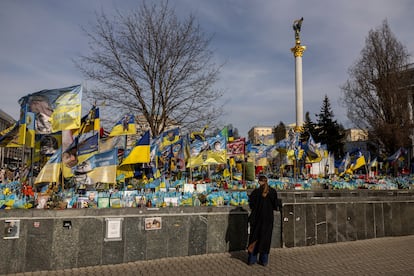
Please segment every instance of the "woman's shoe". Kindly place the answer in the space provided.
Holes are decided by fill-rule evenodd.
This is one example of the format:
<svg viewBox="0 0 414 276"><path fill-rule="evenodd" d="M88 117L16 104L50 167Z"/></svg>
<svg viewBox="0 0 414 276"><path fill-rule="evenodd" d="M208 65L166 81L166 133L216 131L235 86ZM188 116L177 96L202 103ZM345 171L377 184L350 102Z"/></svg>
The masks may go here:
<svg viewBox="0 0 414 276"><path fill-rule="evenodd" d="M249 252L248 255L248 265L253 265L257 263L257 255L253 255L255 254Z"/></svg>
<svg viewBox="0 0 414 276"><path fill-rule="evenodd" d="M268 254L260 254L259 260L259 264L263 266L266 266L268 263Z"/></svg>

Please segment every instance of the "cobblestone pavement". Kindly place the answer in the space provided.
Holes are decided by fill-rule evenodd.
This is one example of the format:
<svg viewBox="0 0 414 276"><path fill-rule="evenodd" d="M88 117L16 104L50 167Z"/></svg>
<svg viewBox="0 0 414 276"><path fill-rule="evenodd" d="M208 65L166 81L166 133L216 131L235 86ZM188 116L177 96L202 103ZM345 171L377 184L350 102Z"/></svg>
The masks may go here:
<svg viewBox="0 0 414 276"><path fill-rule="evenodd" d="M405 275L414 275L414 236L405 236L401 237L391 237L331 244L319 245L304 247L271 249L269 263L266 267L256 264L249 267L246 263L247 257L246 252L239 252L201 255L184 257L176 257L114 265L108 265L53 271L41 271L29 273L21 273L12 275L108 275L114 276L139 275L171 275L175 276L186 275L291 275Z"/></svg>

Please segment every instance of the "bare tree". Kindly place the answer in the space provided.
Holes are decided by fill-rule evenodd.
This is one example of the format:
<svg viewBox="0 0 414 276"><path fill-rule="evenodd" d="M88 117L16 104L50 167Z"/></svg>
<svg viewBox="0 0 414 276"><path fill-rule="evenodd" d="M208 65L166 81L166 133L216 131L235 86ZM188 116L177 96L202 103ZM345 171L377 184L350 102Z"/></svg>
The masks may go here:
<svg viewBox="0 0 414 276"><path fill-rule="evenodd" d="M392 32L386 20L384 20L381 27L370 31L367 37L365 46L362 50L360 59L349 69L349 78L342 88L344 102L347 109L348 118L359 128L368 130L371 138L375 140L386 154L392 153L401 146L411 146L410 135L412 131L412 91L409 85L409 76L407 72L409 61L409 55L406 49L396 38Z"/></svg>
<svg viewBox="0 0 414 276"><path fill-rule="evenodd" d="M216 66L213 61L213 52L208 48L212 39L202 32L193 15L182 21L178 19L173 8L169 6L168 1L164 1L158 4L147 5L144 1L138 9L125 14L118 12L112 21L102 12L96 16L96 24L90 29L85 31L90 40L91 54L81 57L78 65L87 78L96 83L91 93L93 98L100 101L122 112L129 112L143 116L148 123L153 136L157 136L171 125L178 125L186 129L199 128L206 124L212 125L222 114L222 107L219 103L222 93L212 87L218 79L220 66Z"/></svg>

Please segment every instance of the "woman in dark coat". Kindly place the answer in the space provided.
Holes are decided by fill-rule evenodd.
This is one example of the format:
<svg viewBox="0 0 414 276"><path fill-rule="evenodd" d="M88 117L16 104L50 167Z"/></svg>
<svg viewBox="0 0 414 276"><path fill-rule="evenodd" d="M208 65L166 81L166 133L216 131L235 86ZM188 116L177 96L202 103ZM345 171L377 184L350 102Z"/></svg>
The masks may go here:
<svg viewBox="0 0 414 276"><path fill-rule="evenodd" d="M257 256L259 253L259 264L265 266L268 262L268 255L270 251L274 218L274 212L277 208L277 191L269 186L266 176L261 175L259 178L260 187L253 190L249 197L249 206L251 210L251 213L249 217L250 229L248 252L248 264L251 265L257 263Z"/></svg>

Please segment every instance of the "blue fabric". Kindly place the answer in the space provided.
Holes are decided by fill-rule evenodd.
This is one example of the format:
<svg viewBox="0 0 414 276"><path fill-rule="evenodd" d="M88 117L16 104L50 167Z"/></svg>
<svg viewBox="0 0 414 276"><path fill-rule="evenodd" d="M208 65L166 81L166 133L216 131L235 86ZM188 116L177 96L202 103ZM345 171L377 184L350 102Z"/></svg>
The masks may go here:
<svg viewBox="0 0 414 276"><path fill-rule="evenodd" d="M261 253L259 259L259 264L264 265L262 266L266 266L268 263L268 254L264 253Z"/></svg>
<svg viewBox="0 0 414 276"><path fill-rule="evenodd" d="M255 264L257 261L257 254L249 253L248 254L248 264L251 265Z"/></svg>

